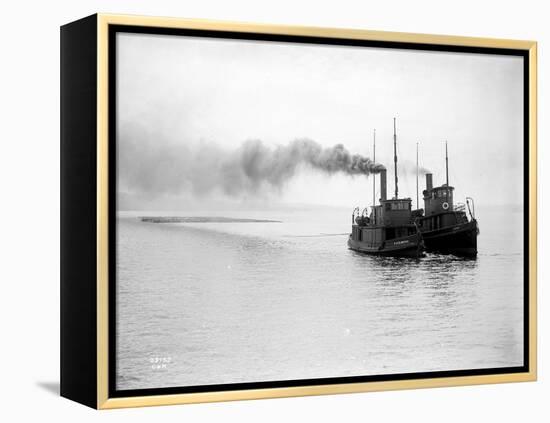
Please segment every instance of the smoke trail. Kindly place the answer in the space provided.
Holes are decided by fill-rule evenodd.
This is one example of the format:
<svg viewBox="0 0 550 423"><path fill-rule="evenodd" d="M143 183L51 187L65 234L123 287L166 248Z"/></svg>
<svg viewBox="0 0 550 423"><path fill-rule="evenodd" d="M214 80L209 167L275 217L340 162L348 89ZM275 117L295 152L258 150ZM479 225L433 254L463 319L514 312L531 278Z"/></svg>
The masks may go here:
<svg viewBox="0 0 550 423"><path fill-rule="evenodd" d="M259 189L263 184L267 184L275 188L279 189L295 175L299 167L304 165L328 174L341 173L349 175L369 175L373 173L378 173L385 167L375 163L369 158L356 154L352 154L341 144L328 148L324 148L315 141L308 139L298 139L286 145L273 148L269 147L259 140L251 140L244 143L221 168L222 172L225 191L230 194L235 194L243 190L253 192Z"/></svg>
<svg viewBox="0 0 550 423"><path fill-rule="evenodd" d="M329 175L339 173L350 175L368 175L379 172L385 167L373 162L370 158L357 154L351 154L341 143L327 149L311 139L297 139L288 144L272 147L259 140L246 141L236 150L228 151L212 143L204 143L194 146L163 142L157 134L149 134L145 132L138 132L131 135L127 134L119 137L118 148L118 187L123 191L156 195L165 193L176 194L191 192L196 196L203 196L220 189L228 195L237 197L242 195L255 194L264 188L282 191L286 183L294 177L301 167L309 167Z"/></svg>
<svg viewBox="0 0 550 423"><path fill-rule="evenodd" d="M409 174L414 175L416 172L416 163L407 159L401 159L400 157L398 164L398 168L400 173ZM418 170L419 174L423 177L426 173L430 173L430 171L427 167L420 166Z"/></svg>

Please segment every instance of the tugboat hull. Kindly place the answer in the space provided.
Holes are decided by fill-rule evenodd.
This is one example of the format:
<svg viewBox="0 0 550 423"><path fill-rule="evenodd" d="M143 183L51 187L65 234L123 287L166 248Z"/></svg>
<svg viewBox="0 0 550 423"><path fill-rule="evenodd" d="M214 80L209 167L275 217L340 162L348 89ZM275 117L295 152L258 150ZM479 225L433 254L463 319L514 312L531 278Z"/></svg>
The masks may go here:
<svg viewBox="0 0 550 423"><path fill-rule="evenodd" d="M473 257L477 255L477 241L478 229L477 222L474 218L472 221L431 231L422 232L427 252L435 252L443 254L453 254L459 256Z"/></svg>
<svg viewBox="0 0 550 423"><path fill-rule="evenodd" d="M363 253L380 256L403 257L418 258L423 255L424 247L421 234L415 234L415 235L407 237L392 239L379 244L373 244L361 241L354 240L351 235L348 239L348 247L353 250Z"/></svg>

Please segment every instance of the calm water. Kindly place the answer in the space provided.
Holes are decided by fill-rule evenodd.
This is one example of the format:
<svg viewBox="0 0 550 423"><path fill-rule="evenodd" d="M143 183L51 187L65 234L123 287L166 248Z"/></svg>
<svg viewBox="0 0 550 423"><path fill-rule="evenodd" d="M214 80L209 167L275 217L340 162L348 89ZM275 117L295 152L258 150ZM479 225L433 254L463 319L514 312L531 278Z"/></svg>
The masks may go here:
<svg viewBox="0 0 550 423"><path fill-rule="evenodd" d="M283 223L202 223L168 224L141 223L136 215L159 215L163 213L121 213L118 219L117 282L117 389L129 389L428 371L518 366L523 364L523 295L522 212L508 209L478 210L481 233L478 240L479 255L476 260L464 260L450 256L430 255L420 260L369 257L348 250L346 244L351 218L348 209L323 208L314 210L198 213L173 212L166 215L191 216L220 216L279 220Z"/></svg>

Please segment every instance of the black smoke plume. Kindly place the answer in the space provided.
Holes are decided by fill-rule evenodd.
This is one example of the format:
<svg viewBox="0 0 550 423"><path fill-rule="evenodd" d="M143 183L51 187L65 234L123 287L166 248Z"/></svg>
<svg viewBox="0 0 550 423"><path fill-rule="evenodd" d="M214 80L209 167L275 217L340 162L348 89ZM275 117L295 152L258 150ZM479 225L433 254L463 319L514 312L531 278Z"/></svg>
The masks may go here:
<svg viewBox="0 0 550 423"><path fill-rule="evenodd" d="M289 180L294 177L301 167L309 167L329 175L339 173L354 176L379 173L385 167L360 154L351 154L341 143L327 149L311 139L297 139L288 144L272 147L259 140L248 140L235 150L229 152L212 143L204 143L194 146L161 142L155 143L151 134L140 133L132 137L119 137L118 172L119 189L129 192L153 194L191 192L198 197L219 189L231 196L237 196L258 193L263 187L281 191Z"/></svg>
<svg viewBox="0 0 550 423"><path fill-rule="evenodd" d="M243 190L250 191L257 191L264 183L279 189L295 175L300 166L307 166L327 174L343 173L349 175L369 175L373 173L379 173L384 167L368 158L357 154L351 154L341 143L329 148L324 148L315 141L308 139L298 139L286 145L280 145L273 148L266 145L260 140L251 140L244 143L221 167L221 174L224 178L224 188L227 193L234 194Z"/></svg>

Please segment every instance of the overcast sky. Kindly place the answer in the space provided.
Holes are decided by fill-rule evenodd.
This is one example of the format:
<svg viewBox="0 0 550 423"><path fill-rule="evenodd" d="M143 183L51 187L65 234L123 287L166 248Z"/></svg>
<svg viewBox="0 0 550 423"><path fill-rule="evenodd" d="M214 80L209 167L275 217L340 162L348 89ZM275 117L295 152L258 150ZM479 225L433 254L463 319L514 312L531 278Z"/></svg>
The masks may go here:
<svg viewBox="0 0 550 423"><path fill-rule="evenodd" d="M344 206L369 205L372 197L372 181L365 176L327 175L305 167L276 191L267 187L257 194L239 193L231 196L221 190L210 189L201 195L184 180L191 177L183 168L198 170L204 157L205 173L199 177L215 181L207 167L236 151L247 140L260 140L268 146L285 145L298 138L309 138L327 148L341 143L351 152L371 157L373 128L377 133L376 161L388 167L388 193L393 193L393 116L397 117L400 184L400 196L415 198L415 175L409 171L414 168L416 143L420 142L420 164L433 172L436 186L444 182L444 140L449 142L450 184L456 187L456 201L468 195L475 198L477 204L522 204L523 122L523 63L520 57L489 55L245 41L137 34L117 34L117 94L119 191L121 208L182 209L187 205L258 202L322 204Z"/></svg>

